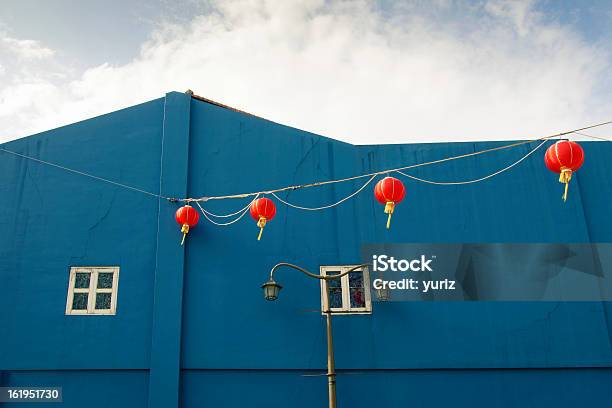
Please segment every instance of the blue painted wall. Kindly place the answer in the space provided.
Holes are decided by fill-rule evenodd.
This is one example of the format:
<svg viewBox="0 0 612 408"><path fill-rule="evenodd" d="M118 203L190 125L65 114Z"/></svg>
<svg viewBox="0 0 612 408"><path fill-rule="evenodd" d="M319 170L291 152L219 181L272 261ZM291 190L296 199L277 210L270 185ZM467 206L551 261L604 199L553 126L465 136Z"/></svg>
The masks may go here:
<svg viewBox="0 0 612 408"><path fill-rule="evenodd" d="M370 188L341 206L321 212L305 212L278 205L277 217L269 223L260 242L256 240L258 230L250 216L224 229L203 221L189 234L185 248L176 248L181 236L171 217L177 204L1 153L0 161L0 269L0 326L9 330L0 339L2 382L8 385L64 384L65 406L80 406L91 398L92 381L111 391L106 399L94 400L93 406L123 405L123 398L132 406L318 406L326 404L326 377L320 376L327 362L318 283L290 270L280 270L277 277L284 287L278 302L264 302L260 287L273 263L291 261L316 271L320 265L357 263L362 242L612 242L612 223L609 218L612 185L605 183L612 147L609 143L583 143L588 160L572 181L568 203L560 201L561 186L542 164L542 150L509 172L480 184L461 186L432 186L406 180L407 196L395 213L391 230L387 231L382 207L373 200ZM337 316L334 325L340 406L499 406L594 406L607 400L612 372L610 305L604 303L401 303L375 304L372 316ZM341 177L480 150L504 143L469 143L355 146L294 129L172 92L164 98L1 146L5 148L165 195L208 196L244 192ZM63 316L70 265L117 265L121 266L117 316ZM441 181L476 178L500 168L526 154L535 144L413 171L412 175ZM288 201L307 206L325 205L360 187L358 181L282 194ZM207 210L221 213L237 210L248 203L244 200L205 203Z"/></svg>

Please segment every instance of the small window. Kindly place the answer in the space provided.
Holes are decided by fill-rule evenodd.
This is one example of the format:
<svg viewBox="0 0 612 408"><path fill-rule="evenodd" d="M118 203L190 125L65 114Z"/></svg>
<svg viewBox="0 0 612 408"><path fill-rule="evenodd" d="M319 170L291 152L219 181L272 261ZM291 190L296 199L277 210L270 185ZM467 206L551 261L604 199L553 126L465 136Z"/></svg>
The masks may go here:
<svg viewBox="0 0 612 408"><path fill-rule="evenodd" d="M338 279L325 281L321 280L322 308L323 314L328 308L328 299L330 310L334 313L371 313L371 300L368 268L357 269ZM355 266L321 266L321 274L325 276L336 275L342 274ZM329 293L327 297L325 292L326 282Z"/></svg>
<svg viewBox="0 0 612 408"><path fill-rule="evenodd" d="M71 267L70 272L66 311L67 315L83 314L90 315L114 315L116 311L117 294L119 267Z"/></svg>

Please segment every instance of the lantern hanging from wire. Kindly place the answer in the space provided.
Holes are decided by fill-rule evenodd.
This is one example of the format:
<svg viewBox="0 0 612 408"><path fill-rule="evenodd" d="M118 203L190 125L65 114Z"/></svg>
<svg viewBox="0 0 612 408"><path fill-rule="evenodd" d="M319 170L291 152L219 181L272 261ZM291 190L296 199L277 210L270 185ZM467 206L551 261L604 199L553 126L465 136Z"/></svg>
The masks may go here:
<svg viewBox="0 0 612 408"><path fill-rule="evenodd" d="M263 231L263 230L267 223L273 219L276 213L276 207L273 201L265 197L254 200L250 207L250 214L253 219L257 221L257 225L260 229L260 231L257 240L260 241Z"/></svg>
<svg viewBox="0 0 612 408"><path fill-rule="evenodd" d="M176 221L181 227L181 232L183 233L183 237L181 241L181 245L183 245L186 237L189 232L190 228L196 226L199 220L199 214L196 209L189 205L186 205L181 207L176 211L175 216Z"/></svg>
<svg viewBox="0 0 612 408"><path fill-rule="evenodd" d="M559 174L559 182L565 184L565 189L562 197L565 202L567 198L568 188L573 173L581 167L584 161L584 152L581 146L575 142L567 140L560 140L548 148L544 157L545 164L549 170Z"/></svg>
<svg viewBox="0 0 612 408"><path fill-rule="evenodd" d="M401 181L392 177L385 177L377 183L374 189L374 193L375 197L380 203L385 205L384 213L388 214L388 217L386 226L388 230L390 226L391 217L397 204L402 201L405 195L405 187Z"/></svg>

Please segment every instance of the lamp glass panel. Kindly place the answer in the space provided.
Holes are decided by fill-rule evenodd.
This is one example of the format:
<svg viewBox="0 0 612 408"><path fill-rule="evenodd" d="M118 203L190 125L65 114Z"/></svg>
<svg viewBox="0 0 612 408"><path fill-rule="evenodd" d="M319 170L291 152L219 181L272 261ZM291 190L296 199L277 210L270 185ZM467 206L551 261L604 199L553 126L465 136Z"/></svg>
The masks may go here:
<svg viewBox="0 0 612 408"><path fill-rule="evenodd" d="M264 287L265 297L268 299L275 299L278 297L279 287L275 285L267 285Z"/></svg>

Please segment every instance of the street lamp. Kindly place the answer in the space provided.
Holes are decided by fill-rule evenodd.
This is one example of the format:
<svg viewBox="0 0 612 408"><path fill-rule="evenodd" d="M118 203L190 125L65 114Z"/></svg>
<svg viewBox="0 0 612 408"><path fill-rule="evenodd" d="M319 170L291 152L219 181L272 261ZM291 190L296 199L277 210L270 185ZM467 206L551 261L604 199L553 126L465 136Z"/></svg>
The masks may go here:
<svg viewBox="0 0 612 408"><path fill-rule="evenodd" d="M264 295L265 299L269 301L273 301L277 299L278 298L278 294L282 288L282 286L277 283L271 278L267 282L262 285L262 287L264 290Z"/></svg>
<svg viewBox="0 0 612 408"><path fill-rule="evenodd" d="M389 288L385 286L385 287L379 289L375 289L375 294L377 299L382 302L386 302L390 300L390 292Z"/></svg>
<svg viewBox="0 0 612 408"><path fill-rule="evenodd" d="M328 392L329 408L336 408L336 378L333 345L331 311L329 297L329 291L327 281L338 279L358 269L363 268L368 266L368 264L363 264L355 266L340 274L323 276L325 275L314 274L296 265L282 262L277 264L271 269L268 281L261 286L264 291L264 296L266 300L273 301L277 299L282 286L277 283L274 279L274 272L281 267L288 267L299 271L310 277L323 281L325 293L327 297L327 308L324 312L326 316L327 336L327 362Z"/></svg>

